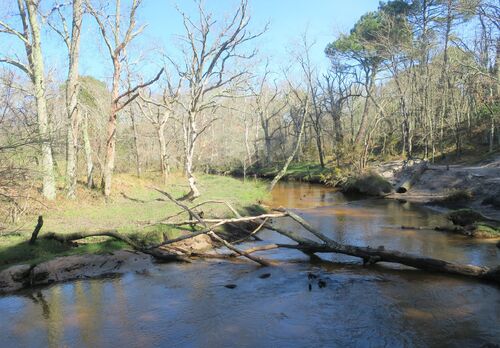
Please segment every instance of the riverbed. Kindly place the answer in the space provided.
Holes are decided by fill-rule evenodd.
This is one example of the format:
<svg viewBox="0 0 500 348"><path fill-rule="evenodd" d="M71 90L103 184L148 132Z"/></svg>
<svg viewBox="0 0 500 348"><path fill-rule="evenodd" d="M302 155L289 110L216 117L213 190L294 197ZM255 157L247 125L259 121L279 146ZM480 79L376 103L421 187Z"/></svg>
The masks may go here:
<svg viewBox="0 0 500 348"><path fill-rule="evenodd" d="M291 250L274 250L259 254L282 262L276 267L260 268L249 262L197 261L191 264L167 264L113 278L74 281L0 297L0 347L62 347L98 347L102 346L145 347L161 346L176 347L334 347L338 346L373 347L398 346L419 347L480 347L487 344L500 344L500 287L462 278L431 274L403 267L383 265L363 267L359 259L336 255L321 255L325 262L309 263L301 253ZM453 261L491 266L500 265L500 251L493 242L477 240L430 230L401 230L399 226L431 226L445 224L442 215L435 211L408 203L379 199L364 199L346 196L327 187L297 183L282 183L277 186L268 205L292 208L328 236L340 242L405 251ZM290 242L273 232L264 231L259 235L266 242ZM284 227L306 233L290 220L279 222ZM259 243L246 243L249 248Z"/></svg>

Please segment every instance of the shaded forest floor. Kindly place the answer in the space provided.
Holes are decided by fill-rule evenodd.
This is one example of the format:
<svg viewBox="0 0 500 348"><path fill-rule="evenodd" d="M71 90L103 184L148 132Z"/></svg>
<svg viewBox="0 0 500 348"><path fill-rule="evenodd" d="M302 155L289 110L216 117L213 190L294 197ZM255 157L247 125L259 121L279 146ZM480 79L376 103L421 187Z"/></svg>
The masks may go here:
<svg viewBox="0 0 500 348"><path fill-rule="evenodd" d="M175 197L180 197L189 190L184 179L181 175L172 175L165 184L157 179L145 178L140 179L131 175L121 174L114 178L113 197L106 203L100 192L79 187L78 200L72 201L61 197L34 214L23 218L19 224L7 227L0 232L0 269L10 265L24 262L37 263L59 256L109 252L125 248L124 243L104 237L88 238L75 248L50 240L39 240L36 245L29 245L28 241L36 223L36 214L43 214L44 224L40 234L49 232L67 233L81 231L107 230L114 229L133 238L152 243L163 240L164 236L171 238L179 235L182 231L165 226L158 226L143 227L149 222L154 222L180 211L172 202L163 200L162 196L150 187L154 186L168 191ZM265 186L261 181L248 180L244 183L235 178L209 175L199 175L198 180L202 196L199 200L226 200L242 213L267 197ZM223 216L228 214L227 209L220 205L215 205L206 212L214 216Z"/></svg>

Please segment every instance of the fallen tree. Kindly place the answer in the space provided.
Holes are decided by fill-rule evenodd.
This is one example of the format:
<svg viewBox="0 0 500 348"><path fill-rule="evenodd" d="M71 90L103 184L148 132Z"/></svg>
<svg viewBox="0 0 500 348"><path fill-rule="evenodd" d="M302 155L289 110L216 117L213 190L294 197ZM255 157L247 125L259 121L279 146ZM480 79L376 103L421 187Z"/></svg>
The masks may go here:
<svg viewBox="0 0 500 348"><path fill-rule="evenodd" d="M161 244L163 246L201 234L213 234L216 228L229 223L238 223L252 221L259 223L265 228L270 229L294 241L297 244L270 244L219 256L223 258L228 258L242 256L247 257L255 252L280 248L286 248L299 250L310 256L319 253L337 253L361 258L364 264L373 264L381 262L400 264L426 271L470 277L480 279L485 279L500 283L500 267L492 268L481 266L462 264L402 252L395 250L387 250L382 246L375 248L350 245L339 243L331 239L321 232L317 230L308 222L293 212L283 209L278 209L274 214L263 214L258 216L223 219L201 219L194 210L177 201L166 192L167 197L180 207L188 214L196 218L177 222L162 222L178 226L182 224L199 225L203 228L188 235L167 241ZM279 228L263 219L289 217L300 225L319 241L307 238L295 232ZM207 256L209 255L193 253L189 256ZM210 253L210 257L218 257L215 255ZM260 261L255 261L262 265ZM156 190L163 193L161 190Z"/></svg>
<svg viewBox="0 0 500 348"><path fill-rule="evenodd" d="M123 234L120 233L115 230L104 230L102 231L81 232L65 233L47 232L39 237L40 239L51 240L55 240L61 243L71 243L75 241L91 237L110 237L124 242L134 249L134 250L148 254L154 257L155 259L167 262L170 261L177 261L190 262L190 259L184 256L173 253L167 252L158 248L150 248L142 246Z"/></svg>
<svg viewBox="0 0 500 348"><path fill-rule="evenodd" d="M427 161L422 161L413 168L412 167L413 170L400 180L400 182L396 187L396 192L399 193L406 193L420 178L428 168L428 164Z"/></svg>
<svg viewBox="0 0 500 348"><path fill-rule="evenodd" d="M449 275L458 275L478 279L482 279L500 283L500 267L492 268L481 266L456 263L403 252L396 250L386 250L384 246L373 247L349 245L337 242L316 229L308 222L293 212L285 209L278 209L271 213L267 213L254 216L241 216L229 203L220 201L203 202L190 207L172 197L169 193L155 188L159 192L182 209L181 212L157 223L180 227L187 224L195 229L182 236L164 241L156 245L144 246L128 237L114 230L87 232L78 232L65 234L52 232L41 234L38 238L57 240L62 243L66 243L90 237L102 236L114 238L127 244L135 250L148 254L162 261L189 261L191 257L224 258L232 258L243 257L262 266L271 266L277 263L252 254L257 252L283 248L298 250L312 258L318 258L317 253L336 253L361 258L364 265L370 265L382 262L387 263L394 263L430 272L436 272ZM295 244L281 244L275 243L253 247L245 250L238 248L234 244L255 235L263 228L275 231L291 240ZM216 243L229 249L231 253L208 253L186 250L174 244L203 234L207 235ZM225 204L236 217L230 218L203 218L196 209L208 203ZM252 223L256 228L247 231L245 238L233 241L229 241L222 237L221 228L227 225L237 225ZM281 228L272 223L272 219L290 218L312 235L309 237L297 232ZM187 214L190 218L179 221L169 221L183 214Z"/></svg>

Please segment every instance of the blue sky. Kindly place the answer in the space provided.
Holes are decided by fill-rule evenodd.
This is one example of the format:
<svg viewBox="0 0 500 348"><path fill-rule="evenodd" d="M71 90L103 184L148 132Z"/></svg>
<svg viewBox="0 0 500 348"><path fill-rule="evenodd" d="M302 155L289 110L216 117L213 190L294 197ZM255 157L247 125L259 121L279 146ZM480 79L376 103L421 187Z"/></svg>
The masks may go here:
<svg viewBox="0 0 500 348"><path fill-rule="evenodd" d="M289 52L298 41L301 35L307 30L308 37L316 42L312 52L312 59L322 68L326 68L328 64L323 52L326 45L341 31L348 31L362 14L377 8L379 1L373 0L250 0L250 12L252 16L251 27L256 31L261 30L269 21L269 30L255 43L259 50L261 59L270 55L273 67L277 69L290 61ZM184 33L180 16L175 9L176 4L189 15L195 15L197 11L192 0L144 0L139 16L139 22L148 24L143 36L136 43L134 49L147 50L153 47L161 47L172 54L177 48L177 42L176 35ZM98 75L99 78L107 78L110 73L107 60L96 59L95 51L89 49L86 53L91 53L91 57L82 58L81 73L86 74ZM206 5L214 14L215 18L225 18L238 6L239 0L205 0ZM81 45L90 44L89 40L95 40L95 35L88 35Z"/></svg>
<svg viewBox="0 0 500 348"><path fill-rule="evenodd" d="M260 59L264 60L269 56L272 70L278 70L289 65L291 59L289 53L298 43L302 34L307 30L308 38L315 43L311 53L313 61L322 69L327 69L328 61L323 52L327 44L332 41L339 32L348 31L363 13L377 9L379 0L249 0L251 18L251 28L255 31L259 31L269 22L269 30L254 43L258 48ZM163 48L168 54L175 55L178 51L178 40L176 36L183 34L181 17L175 8L176 5L189 15L195 16L197 12L193 0L144 0L138 15L138 25L147 24L144 34L138 38L128 50L131 55L141 51L147 56L154 48ZM110 61L92 18L86 16L84 24L81 48L80 74L89 75L108 81L112 74ZM61 41L47 29L44 34L42 46L45 54L46 70L57 74L62 80L66 73L66 51ZM212 12L217 19L229 16L238 5L239 0L205 0L206 7ZM14 41L3 41L7 38L2 34L0 42L0 53L11 54L17 51L21 57L24 53L22 44ZM152 72L158 68L154 62L144 59L141 65L144 71ZM10 14L15 13L14 1L10 4L5 4ZM131 0L122 0L123 5Z"/></svg>

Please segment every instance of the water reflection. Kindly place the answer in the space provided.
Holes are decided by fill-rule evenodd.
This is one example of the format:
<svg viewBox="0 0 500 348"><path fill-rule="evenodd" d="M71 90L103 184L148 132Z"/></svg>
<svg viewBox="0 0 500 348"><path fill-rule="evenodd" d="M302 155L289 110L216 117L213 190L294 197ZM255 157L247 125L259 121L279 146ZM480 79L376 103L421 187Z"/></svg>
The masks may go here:
<svg viewBox="0 0 500 348"><path fill-rule="evenodd" d="M83 347L119 346L146 347L160 346L179 347L254 347L259 346L316 347L357 346L364 347L405 346L432 346L479 347L485 344L500 344L500 291L497 287L460 278L453 278L406 269L377 266L363 269L355 258L326 255L327 262L313 264L289 262L268 270L272 277L265 279L258 278L264 271L248 263L235 264L217 261L160 265L150 271L149 275L129 274L121 278L78 281L0 298L1 318L0 347L22 346ZM405 204L381 200L356 200L319 186L282 184L278 187L270 204L292 207L325 233L342 242L398 249L456 261L494 265L500 263L498 251L493 244L432 231L398 229L400 225L437 225L445 222L431 211ZM305 257L296 251L281 250L272 254L274 258L291 260ZM307 272L313 272L326 281L326 287L321 289L314 283L309 292ZM266 230L265 238L280 242L282 237ZM282 221L283 227L298 229L294 222ZM229 283L238 285L234 290L223 287Z"/></svg>

